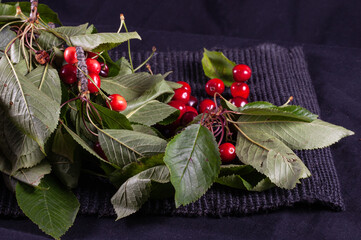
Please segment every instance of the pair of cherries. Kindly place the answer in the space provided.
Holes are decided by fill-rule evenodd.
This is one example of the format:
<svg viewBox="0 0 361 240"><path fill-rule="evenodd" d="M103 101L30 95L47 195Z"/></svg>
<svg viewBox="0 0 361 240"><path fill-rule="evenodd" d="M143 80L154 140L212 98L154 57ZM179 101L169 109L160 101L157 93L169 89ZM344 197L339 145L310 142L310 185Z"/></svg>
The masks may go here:
<svg viewBox="0 0 361 240"><path fill-rule="evenodd" d="M97 53L87 52L87 56L86 63L88 71L88 75L93 80L88 79L88 89L90 93L97 93L101 85L101 81L100 76L107 77L109 73L109 69L107 65L103 63L100 63L97 61L98 55ZM67 63L61 69L59 75L63 82L67 84L74 84L77 80L77 68L75 65L78 61L75 47L67 47L64 52L64 59ZM127 107L127 103L125 99L121 95L117 94L113 94L108 97L109 99L109 103L107 102L107 106L113 110L118 111L123 111Z"/></svg>

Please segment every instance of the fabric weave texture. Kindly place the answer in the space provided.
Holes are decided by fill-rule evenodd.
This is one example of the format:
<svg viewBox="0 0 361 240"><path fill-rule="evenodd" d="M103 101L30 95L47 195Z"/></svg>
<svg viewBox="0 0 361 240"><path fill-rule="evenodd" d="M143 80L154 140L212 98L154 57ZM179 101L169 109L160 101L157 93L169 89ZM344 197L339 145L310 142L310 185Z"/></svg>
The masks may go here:
<svg viewBox="0 0 361 240"><path fill-rule="evenodd" d="M199 200L186 206L175 208L174 199L160 200L152 200L145 203L140 212L147 214L186 216L239 216L263 211L267 211L295 205L300 203L311 204L320 204L328 209L339 211L345 208L340 189L340 185L331 153L330 148L295 152L302 159L313 175L309 179L304 179L293 190L287 190L275 188L262 192L248 192L215 185ZM288 48L273 44L264 44L244 49L211 49L221 51L232 61L249 65L252 70L252 76L248 82L250 89L250 96L249 101L268 101L276 105L283 105L291 95L294 99L291 104L299 105L308 109L314 113L320 115L320 111L311 78L307 68L307 63L301 46ZM191 52L184 51L183 52L160 52L149 62L154 73L164 73L172 71L167 80L189 82L192 88L192 94L200 100L207 98L204 87L208 79L204 75L201 62L203 51ZM103 216L112 216L116 215L109 200L117 190L109 183L97 178L85 175L80 179L79 186L75 191L81 205L79 213ZM16 203L15 196L0 183L0 215L12 217L23 216ZM136 67L149 56L150 52L135 52L132 57ZM125 52L113 51L110 55L115 59L125 56ZM224 96L230 98L229 88Z"/></svg>

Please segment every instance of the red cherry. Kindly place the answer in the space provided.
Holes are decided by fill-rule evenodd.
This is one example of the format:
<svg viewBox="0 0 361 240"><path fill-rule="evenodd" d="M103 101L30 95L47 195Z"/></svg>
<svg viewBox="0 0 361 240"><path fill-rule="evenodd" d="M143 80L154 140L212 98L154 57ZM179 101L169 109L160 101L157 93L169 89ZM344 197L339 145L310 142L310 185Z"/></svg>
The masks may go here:
<svg viewBox="0 0 361 240"><path fill-rule="evenodd" d="M201 113L204 113L205 111L209 111L213 109L215 109L216 105L215 104L212 100L208 99L203 100L200 104L199 109L200 114Z"/></svg>
<svg viewBox="0 0 361 240"><path fill-rule="evenodd" d="M197 110L193 107L189 106L186 105L186 110L184 111L189 112L193 112L198 115L198 114Z"/></svg>
<svg viewBox="0 0 361 240"><path fill-rule="evenodd" d="M192 96L190 96L189 101L185 104L188 106L192 106L190 107L196 108L198 104L198 101L196 97Z"/></svg>
<svg viewBox="0 0 361 240"><path fill-rule="evenodd" d="M122 111L126 109L127 105L127 103L125 99L121 95L117 94L113 94L109 96L110 100L110 105L112 110L117 111ZM106 102L107 105L110 109L108 102Z"/></svg>
<svg viewBox="0 0 361 240"><path fill-rule="evenodd" d="M72 84L76 82L77 80L77 75L76 77L77 70L76 66L69 64L65 64L61 69L59 75L62 81L67 84Z"/></svg>
<svg viewBox="0 0 361 240"><path fill-rule="evenodd" d="M191 92L191 88L190 85L186 82L182 81L178 81L177 83L182 85L182 87L180 87L188 91L190 95Z"/></svg>
<svg viewBox="0 0 361 240"><path fill-rule="evenodd" d="M76 63L77 61L78 63L76 52L76 48L74 47L69 47L64 50L64 59L67 63L72 64Z"/></svg>
<svg viewBox="0 0 361 240"><path fill-rule="evenodd" d="M99 62L97 60L89 58L87 58L86 61L87 68L89 73L99 74L101 70L101 66Z"/></svg>
<svg viewBox="0 0 361 240"><path fill-rule="evenodd" d="M175 100L171 100L173 101L168 102L168 106L169 105L179 110L180 112L180 114L178 118L177 117L177 121L181 119L182 115L186 112L186 107L184 103L184 102L179 101Z"/></svg>
<svg viewBox="0 0 361 240"><path fill-rule="evenodd" d="M231 95L234 97L241 97L245 99L247 99L249 95L250 92L249 87L246 83L242 82L233 82L231 86Z"/></svg>
<svg viewBox="0 0 361 240"><path fill-rule="evenodd" d="M250 67L244 64L239 64L234 67L232 73L233 71L233 79L237 82L244 82L248 80L251 76L252 71L251 71Z"/></svg>
<svg viewBox="0 0 361 240"><path fill-rule="evenodd" d="M102 148L101 147L100 143L98 142L94 144L93 149L99 156L108 161L108 160Z"/></svg>
<svg viewBox="0 0 361 240"><path fill-rule="evenodd" d="M92 79L96 85L97 86L95 86L91 80L89 78L88 81L88 91L89 89L90 93L93 93L98 92L98 90L99 87L100 89L101 84L101 80L99 76L99 75L92 73L89 74L89 75ZM98 88L97 87L95 87L98 86Z"/></svg>
<svg viewBox="0 0 361 240"><path fill-rule="evenodd" d="M220 156L223 163L227 163L230 162L235 159L236 155L235 146L233 144L229 143L224 143L219 146L219 148Z"/></svg>
<svg viewBox="0 0 361 240"><path fill-rule="evenodd" d="M107 64L101 63L100 62L101 69L99 75L103 77L108 77L109 72L109 68Z"/></svg>
<svg viewBox="0 0 361 240"><path fill-rule="evenodd" d="M87 54L87 58L96 59L98 59L98 56L99 52L95 53L91 52L87 52L88 56Z"/></svg>
<svg viewBox="0 0 361 240"><path fill-rule="evenodd" d="M223 94L222 93L224 92L225 86L222 80L215 78L208 81L205 86L205 91L206 89L207 94L213 97L215 93Z"/></svg>
<svg viewBox="0 0 361 240"><path fill-rule="evenodd" d="M185 126L192 122L194 119L194 118L199 114L192 111L187 111L189 112L184 113L181 119L181 125Z"/></svg>
<svg viewBox="0 0 361 240"><path fill-rule="evenodd" d="M245 99L241 97L235 97L231 99L230 102L237 107L242 107L248 103L249 102Z"/></svg>
<svg viewBox="0 0 361 240"><path fill-rule="evenodd" d="M174 90L174 94L175 93L172 99L173 100L175 100L183 102L185 104L189 101L190 95L190 94L187 90L183 88L179 88L179 89Z"/></svg>

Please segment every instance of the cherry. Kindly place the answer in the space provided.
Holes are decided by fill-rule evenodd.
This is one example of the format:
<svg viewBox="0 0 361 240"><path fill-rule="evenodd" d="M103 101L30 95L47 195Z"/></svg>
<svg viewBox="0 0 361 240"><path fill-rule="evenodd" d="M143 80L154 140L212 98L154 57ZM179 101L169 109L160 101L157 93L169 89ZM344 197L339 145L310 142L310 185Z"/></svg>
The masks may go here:
<svg viewBox="0 0 361 240"><path fill-rule="evenodd" d="M69 64L65 64L61 69L59 75L62 81L67 84L72 84L76 82L77 80L77 75L76 77L77 70L76 66Z"/></svg>
<svg viewBox="0 0 361 240"><path fill-rule="evenodd" d="M205 91L206 89L207 94L213 97L215 93L223 94L222 93L224 92L225 86L222 80L218 79L219 78L215 78L208 81L205 86Z"/></svg>
<svg viewBox="0 0 361 240"><path fill-rule="evenodd" d="M236 155L235 146L233 144L229 143L224 143L219 146L219 148L220 156L223 163L227 163L230 162L235 159Z"/></svg>
<svg viewBox="0 0 361 240"><path fill-rule="evenodd" d="M91 52L87 52L88 56L87 54L87 58L96 59L98 59L98 56L99 52L95 53Z"/></svg>
<svg viewBox="0 0 361 240"><path fill-rule="evenodd" d="M175 93L172 99L173 100L175 100L183 102L185 104L189 101L190 95L190 94L187 90L183 88L179 88L179 89L174 90L174 94Z"/></svg>
<svg viewBox="0 0 361 240"><path fill-rule="evenodd" d="M117 111L122 111L126 109L127 105L127 103L125 99L121 95L117 94L113 94L109 96L110 100L110 105L112 109L112 110ZM108 102L106 102L107 105L110 109Z"/></svg>
<svg viewBox="0 0 361 240"><path fill-rule="evenodd" d="M101 70L101 66L99 62L97 60L89 58L87 58L86 61L87 68L89 73L99 74Z"/></svg>
<svg viewBox="0 0 361 240"><path fill-rule="evenodd" d="M188 91L190 95L191 92L191 88L190 85L186 82L182 81L178 81L177 83L182 85L182 87L180 87Z"/></svg>
<svg viewBox="0 0 361 240"><path fill-rule="evenodd" d="M251 71L250 67L244 64L239 64L234 67L232 71L233 73L233 79L237 82L244 82L248 80L251 76L252 71Z"/></svg>
<svg viewBox="0 0 361 240"><path fill-rule="evenodd" d="M188 106L192 106L190 107L196 108L198 104L198 101L196 97L192 96L190 96L189 101L185 104Z"/></svg>
<svg viewBox="0 0 361 240"><path fill-rule="evenodd" d="M184 113L181 119L181 125L185 126L192 122L194 119L198 114L198 113L191 111L187 111L189 112Z"/></svg>
<svg viewBox="0 0 361 240"><path fill-rule="evenodd" d="M200 103L199 110L200 113L205 113L203 112L208 111L214 109L216 106L214 102L215 101L213 101L209 99L206 99L204 100Z"/></svg>
<svg viewBox="0 0 361 240"><path fill-rule="evenodd" d="M250 92L249 87L246 83L242 82L233 82L231 86L231 95L234 97L241 97L245 99L247 99L249 95Z"/></svg>
<svg viewBox="0 0 361 240"><path fill-rule="evenodd" d="M100 143L98 142L93 145L93 149L99 156L108 161L108 160L102 148L101 147Z"/></svg>
<svg viewBox="0 0 361 240"><path fill-rule="evenodd" d="M193 107L189 106L186 105L186 107L185 111L188 112L193 112L198 115L198 114L197 110Z"/></svg>
<svg viewBox="0 0 361 240"><path fill-rule="evenodd" d="M64 50L64 59L67 63L72 64L76 63L77 61L78 63L76 52L76 48L74 47L69 47Z"/></svg>
<svg viewBox="0 0 361 240"><path fill-rule="evenodd" d="M101 80L99 76L99 75L92 73L89 74L89 75L92 79L96 85L97 86L95 86L91 80L89 78L88 81L88 91L89 89L90 93L93 93L98 92L98 90L99 87L100 89L101 84ZM98 86L98 88L97 87L95 87Z"/></svg>
<svg viewBox="0 0 361 240"><path fill-rule="evenodd" d="M101 63L100 62L101 69L99 75L103 77L108 77L109 72L109 68L107 64Z"/></svg>
<svg viewBox="0 0 361 240"><path fill-rule="evenodd" d="M169 102L168 101L168 105L169 105L179 110L180 112L180 114L178 118L177 117L177 121L181 119L182 115L186 112L186 107L184 103L185 102L182 102L177 100L173 100Z"/></svg>
<svg viewBox="0 0 361 240"><path fill-rule="evenodd" d="M247 100L241 97L235 97L231 99L230 102L237 107L242 107L248 103Z"/></svg>

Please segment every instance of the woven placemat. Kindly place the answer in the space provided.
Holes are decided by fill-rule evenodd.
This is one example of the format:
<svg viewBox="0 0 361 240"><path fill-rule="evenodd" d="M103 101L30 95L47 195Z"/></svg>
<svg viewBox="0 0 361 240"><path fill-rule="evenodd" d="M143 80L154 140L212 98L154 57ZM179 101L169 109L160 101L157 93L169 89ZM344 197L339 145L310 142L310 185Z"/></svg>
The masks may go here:
<svg viewBox="0 0 361 240"><path fill-rule="evenodd" d="M150 214L190 216L236 216L281 208L281 207L292 206L298 203L321 204L332 210L343 211L344 205L340 190L340 186L330 149L325 148L316 150L302 151L296 151L297 155L301 158L312 173L312 177L302 180L294 190L287 190L275 188L260 193L243 191L215 185L199 200L184 207L175 208L173 199L148 201L141 209L141 213ZM243 63L249 65L253 72L252 77L248 82L250 89L250 101L268 101L277 105L282 105L291 96L295 97L293 103L304 107L316 114L320 114L316 94L308 70L302 47L285 48L274 44L263 44L258 46L244 49L216 49L223 52L228 58L237 63ZM192 88L192 93L200 100L207 97L203 87L208 79L204 76L201 63L203 51L193 52L181 51L183 52L159 52L150 62L151 66L154 73L165 73L169 71L174 71L169 75L168 80L189 82ZM112 185L100 179L88 176L82 176L78 187L75 191L81 204L80 213L102 216L115 216L114 211L110 202L110 197L117 191ZM10 192L1 183L0 188L0 215L14 217L23 215L16 204L14 194ZM132 54L136 66L148 57L150 53L145 52ZM123 56L123 52L113 51L111 56L115 59ZM230 97L228 91L225 96Z"/></svg>

